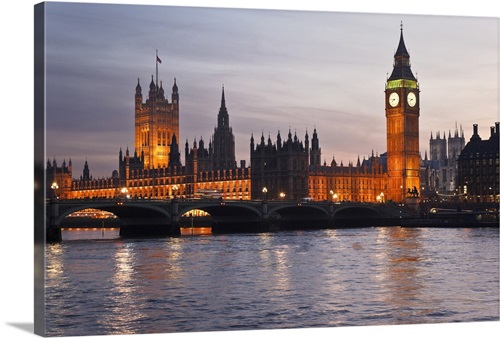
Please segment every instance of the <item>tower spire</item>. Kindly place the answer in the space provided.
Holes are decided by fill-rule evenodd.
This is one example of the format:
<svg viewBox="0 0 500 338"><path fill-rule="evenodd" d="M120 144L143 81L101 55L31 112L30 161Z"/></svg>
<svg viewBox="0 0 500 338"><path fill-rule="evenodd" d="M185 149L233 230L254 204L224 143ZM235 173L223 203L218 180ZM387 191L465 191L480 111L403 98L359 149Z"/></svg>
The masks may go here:
<svg viewBox="0 0 500 338"><path fill-rule="evenodd" d="M221 104L221 109L226 109L225 100L224 85L223 83L222 87L222 91Z"/></svg>
<svg viewBox="0 0 500 338"><path fill-rule="evenodd" d="M417 81L411 70L410 65L410 56L405 44L403 36L403 26L401 21L400 32L400 37L398 46L396 51L394 55L394 67L391 75L388 80L403 79L408 79L412 80Z"/></svg>

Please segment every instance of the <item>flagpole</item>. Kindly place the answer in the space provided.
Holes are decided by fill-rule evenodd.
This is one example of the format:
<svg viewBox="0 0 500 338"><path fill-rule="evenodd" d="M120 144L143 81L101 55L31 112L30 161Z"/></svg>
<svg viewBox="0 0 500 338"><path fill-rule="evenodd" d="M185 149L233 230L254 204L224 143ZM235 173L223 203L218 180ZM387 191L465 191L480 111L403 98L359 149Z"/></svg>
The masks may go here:
<svg viewBox="0 0 500 338"><path fill-rule="evenodd" d="M158 86L158 49L156 49L156 60L155 58L156 64L156 86Z"/></svg>

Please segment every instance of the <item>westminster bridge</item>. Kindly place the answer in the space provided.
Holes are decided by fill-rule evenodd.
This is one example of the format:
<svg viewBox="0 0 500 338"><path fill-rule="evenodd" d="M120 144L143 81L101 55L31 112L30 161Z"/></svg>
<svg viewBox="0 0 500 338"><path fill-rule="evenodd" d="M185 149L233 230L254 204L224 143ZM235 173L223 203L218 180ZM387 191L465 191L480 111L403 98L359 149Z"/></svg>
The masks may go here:
<svg viewBox="0 0 500 338"><path fill-rule="evenodd" d="M207 199L174 199L170 200L150 199L77 199L73 200L51 200L47 202L46 216L48 240L60 238L60 230L65 218L75 212L87 209L95 209L110 212L119 217L120 235L124 237L161 235L170 236L180 235L180 217L194 210L203 210L211 216L212 233L243 233L277 231L282 230L335 228L359 226L369 226L392 225L402 217L407 217L406 211L400 207L389 203L367 203L345 202L341 203L323 202L300 202L284 200L272 200L246 201Z"/></svg>

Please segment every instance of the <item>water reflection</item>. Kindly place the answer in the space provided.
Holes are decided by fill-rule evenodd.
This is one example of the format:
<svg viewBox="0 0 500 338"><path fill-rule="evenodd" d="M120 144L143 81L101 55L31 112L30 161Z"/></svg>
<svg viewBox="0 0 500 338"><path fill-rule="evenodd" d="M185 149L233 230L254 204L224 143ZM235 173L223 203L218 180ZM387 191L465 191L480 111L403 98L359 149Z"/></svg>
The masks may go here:
<svg viewBox="0 0 500 338"><path fill-rule="evenodd" d="M408 229L378 228L208 236L181 236L174 238L157 238L97 240L67 240L54 245L47 245L47 334L66 336L201 331L215 330L360 325L380 325L480 320L498 320L499 279L498 274L498 229L467 231L460 229ZM74 231L74 238L83 233Z"/></svg>
<svg viewBox="0 0 500 338"><path fill-rule="evenodd" d="M382 267L375 276L384 290L381 294L382 300L392 308L397 310L396 315L398 319L401 323L412 323L423 321L423 316L419 321L418 316L424 314L428 311L422 306L426 303L422 301L422 294L425 287L425 279L421 275L421 270L427 256L422 245L420 229L411 229L395 227L389 228L381 228L377 239L377 243L381 248L376 255Z"/></svg>

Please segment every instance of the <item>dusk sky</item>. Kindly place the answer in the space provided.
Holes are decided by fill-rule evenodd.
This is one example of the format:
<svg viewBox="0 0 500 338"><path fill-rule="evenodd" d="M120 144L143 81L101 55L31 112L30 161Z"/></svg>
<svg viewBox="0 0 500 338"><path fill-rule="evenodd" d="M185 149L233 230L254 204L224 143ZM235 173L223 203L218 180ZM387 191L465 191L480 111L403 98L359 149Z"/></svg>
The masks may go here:
<svg viewBox="0 0 500 338"><path fill-rule="evenodd" d="M155 49L163 62L159 65L159 77L169 99L173 82L176 77L180 98L180 142L183 158L184 142L203 139L208 143L214 128L224 85L227 106L236 142L236 159L249 161L249 141L252 134L259 141L261 134L275 142L278 129L285 138L289 129L303 141L307 129L309 136L317 128L323 160L330 163L333 158L344 163L386 151L384 97L384 87L393 65L393 56L399 42L401 21L405 42L410 54L413 72L419 80L421 92L420 149L422 156L428 151L430 134L455 132L455 124L462 125L467 142L471 136L472 124L478 123L481 137L489 137L489 129L498 119L498 18L490 18L388 14L363 14L316 11L203 8L152 5L48 3L46 20L47 130L47 156L59 162L72 158L74 177L80 175L87 158L93 177L108 177L118 166L118 149L134 151L134 92L139 77L145 100L155 67Z"/></svg>

